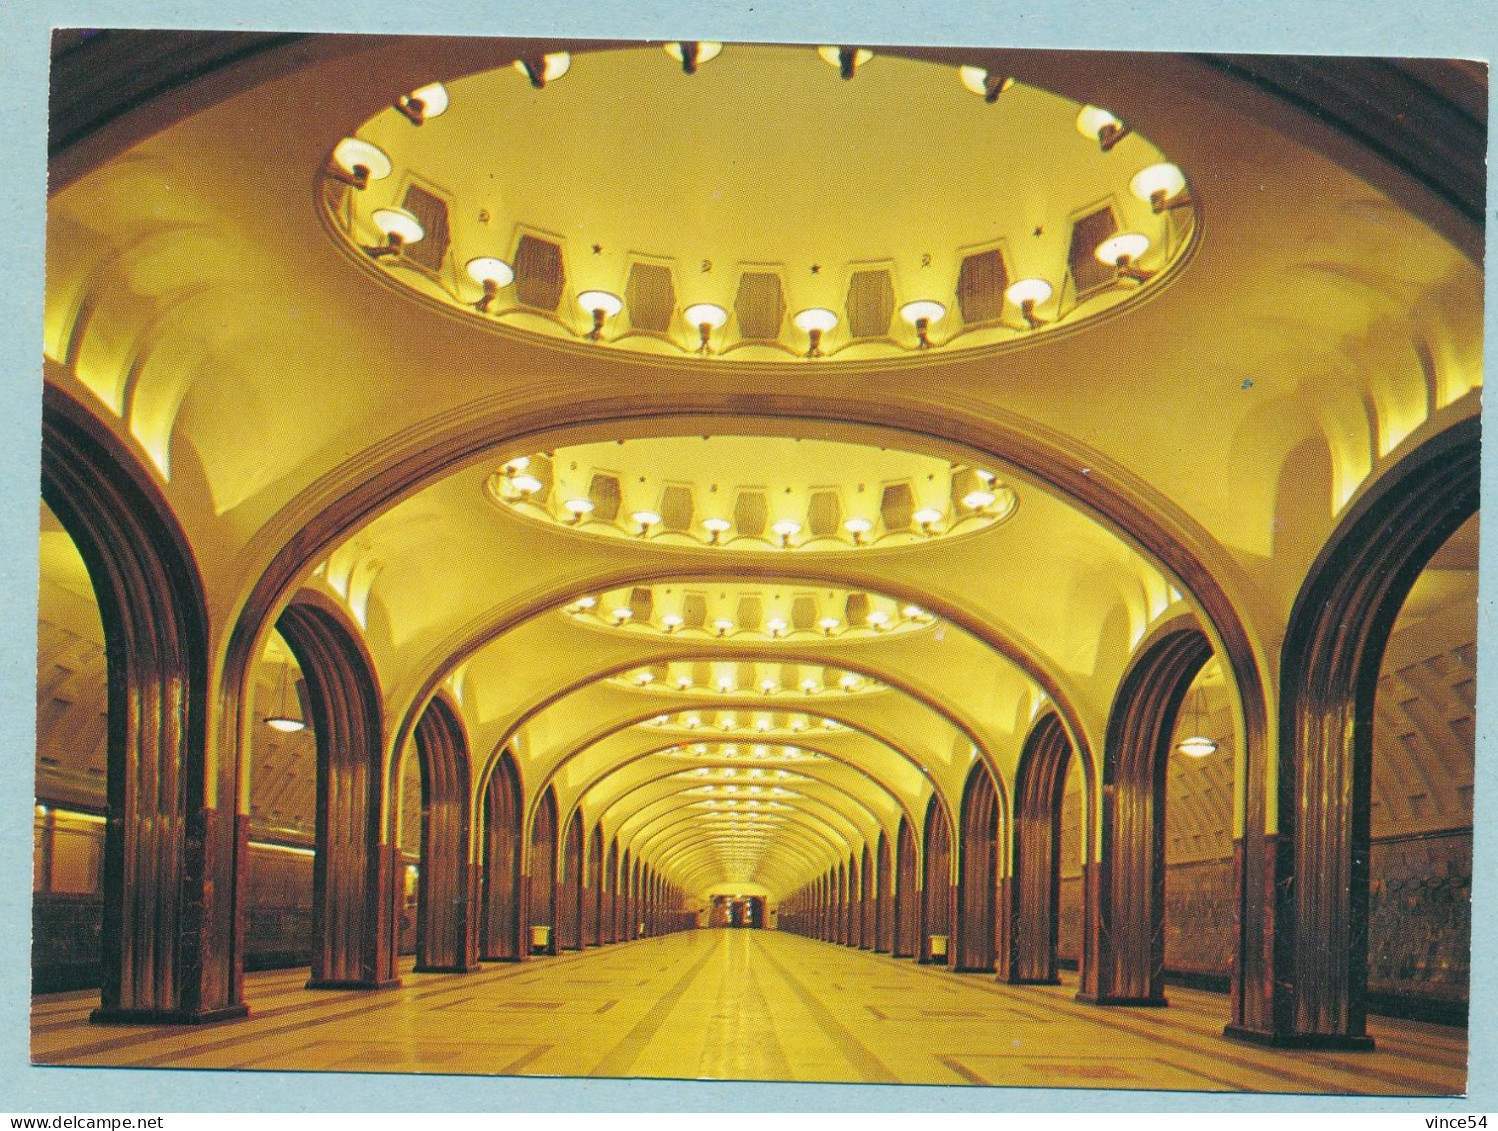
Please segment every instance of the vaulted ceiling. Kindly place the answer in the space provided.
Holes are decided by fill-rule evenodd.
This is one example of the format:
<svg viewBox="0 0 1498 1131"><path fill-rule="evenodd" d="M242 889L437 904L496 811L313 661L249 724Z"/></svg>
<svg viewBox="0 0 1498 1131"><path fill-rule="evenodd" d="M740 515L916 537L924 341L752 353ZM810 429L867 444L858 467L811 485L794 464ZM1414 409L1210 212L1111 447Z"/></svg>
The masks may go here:
<svg viewBox="0 0 1498 1131"><path fill-rule="evenodd" d="M406 756L413 713L441 689L460 707L478 783L504 750L514 752L529 798L546 788L689 890L754 883L780 895L922 815L933 793L953 812L975 760L1010 790L1023 739L1040 712L1056 709L1080 751L1100 751L1112 696L1139 646L1161 625L1190 617L1271 685L1285 616L1340 514L1413 444L1480 409L1482 277L1461 219L1436 187L1358 150L1209 60L1115 54L879 49L846 79L813 47L729 45L690 74L658 45L315 37L275 46L192 97L147 101L61 154L49 215L45 377L103 419L159 482L198 558L221 642L266 587L282 603L304 587L326 594L358 624L378 675L393 760ZM309 744L253 726L249 808L263 829L306 833ZM90 639L76 606L87 585L61 531L43 518L44 633ZM1417 614L1436 618L1473 600L1471 535L1421 584ZM266 619L254 716L278 711L296 677ZM1242 708L1220 665L1203 694L1229 760ZM1158 211L1134 180L1162 163L1180 170ZM567 52L568 68L538 87L514 63ZM1102 145L1084 108L1103 107L1130 131ZM809 309L834 317L816 341L796 319ZM1098 247L1123 232L1145 238L1128 252ZM421 91L427 118L393 105ZM927 301L925 327L900 310ZM378 175L356 188L358 157Z"/></svg>

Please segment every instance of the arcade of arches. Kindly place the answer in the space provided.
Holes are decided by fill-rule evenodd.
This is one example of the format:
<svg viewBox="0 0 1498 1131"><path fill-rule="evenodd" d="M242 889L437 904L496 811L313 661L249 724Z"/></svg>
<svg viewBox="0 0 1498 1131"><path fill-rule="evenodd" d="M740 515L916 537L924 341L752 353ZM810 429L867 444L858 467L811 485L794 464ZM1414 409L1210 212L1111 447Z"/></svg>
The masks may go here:
<svg viewBox="0 0 1498 1131"><path fill-rule="evenodd" d="M696 992L673 971L715 971L743 1027L805 1011L805 1033L848 1031L859 1064L911 1082L1008 1082L1009 1025L1079 1025L1050 1079L1028 1034L1026 1083L1451 1092L1463 1087L1470 923L1486 76L1479 64L916 49L118 32L56 35L45 332L34 921L35 1058L52 1063L206 1063L309 1064L235 1050L285 1010L442 1010L456 988L490 1010L465 1039L508 1046L626 973L655 997L639 1016L667 1018ZM566 1027L575 1060L479 1057L480 1071L842 1078L833 1062L785 1055L639 1060ZM1243 1077L1134 1076L1113 1061L1123 1031L1154 1049L1189 1039ZM436 1065L411 1048L321 1062L344 1068ZM897 1072L869 1050L927 1026ZM841 1013L818 994L858 989Z"/></svg>

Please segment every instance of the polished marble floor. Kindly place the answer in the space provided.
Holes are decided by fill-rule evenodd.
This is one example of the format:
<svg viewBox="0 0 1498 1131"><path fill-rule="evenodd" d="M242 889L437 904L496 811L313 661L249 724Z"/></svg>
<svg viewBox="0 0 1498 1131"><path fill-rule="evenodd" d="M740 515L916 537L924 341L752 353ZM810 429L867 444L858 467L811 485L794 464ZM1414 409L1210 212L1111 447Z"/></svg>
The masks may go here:
<svg viewBox="0 0 1498 1131"><path fill-rule="evenodd" d="M1376 1019L1370 1027L1379 1047L1373 1053L1285 1052L1229 1042L1220 1036L1228 1007L1225 996L1173 987L1168 1009L1096 1008L1073 1001L1074 986L1016 987L775 932L717 930L691 932L515 964L494 964L467 975L405 973L400 989L370 992L307 991L302 969L248 975L249 1020L205 1027L98 1027L86 1022L97 995L87 992L41 996L33 1002L32 1060L38 1064L148 1067L859 1082L1345 1094L1446 1095L1465 1090L1466 1034L1461 1029Z"/></svg>

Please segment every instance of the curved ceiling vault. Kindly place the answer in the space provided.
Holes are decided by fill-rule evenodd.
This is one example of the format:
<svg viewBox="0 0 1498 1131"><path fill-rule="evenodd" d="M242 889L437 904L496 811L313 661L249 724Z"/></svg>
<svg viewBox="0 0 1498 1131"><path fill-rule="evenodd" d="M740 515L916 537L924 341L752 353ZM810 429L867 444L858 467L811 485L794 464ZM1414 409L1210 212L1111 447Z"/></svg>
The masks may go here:
<svg viewBox="0 0 1498 1131"><path fill-rule="evenodd" d="M195 550L224 638L267 639L274 610L304 584L337 599L361 628L386 700L386 731L406 748L417 710L442 688L460 708L480 789L486 768L512 749L531 801L552 784L561 804L692 892L740 882L783 895L920 816L933 795L952 814L975 757L1009 790L1027 728L1054 705L1081 750L1099 750L1111 699L1136 647L1163 621L1194 614L1218 643L1233 634L1219 697L1227 713L1237 663L1262 680L1297 585L1340 514L1410 444L1478 408L1482 281L1473 260L1398 204L1425 190L1390 169L1356 176L1201 60L990 50L875 51L845 80L814 47L728 45L689 74L657 45L549 44L533 77L512 65L535 44L364 38L282 68L178 120L147 107L109 160L59 176L49 207L45 376L109 423L158 479ZM272 654L254 674L260 716L286 688ZM295 755L253 729L251 761L268 772Z"/></svg>

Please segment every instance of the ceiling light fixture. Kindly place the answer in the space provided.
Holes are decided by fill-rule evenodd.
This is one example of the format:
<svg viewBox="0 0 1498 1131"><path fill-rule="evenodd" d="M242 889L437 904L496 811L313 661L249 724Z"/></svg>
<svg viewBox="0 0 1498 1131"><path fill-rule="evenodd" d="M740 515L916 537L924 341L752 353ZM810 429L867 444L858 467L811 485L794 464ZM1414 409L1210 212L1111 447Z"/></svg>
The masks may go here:
<svg viewBox="0 0 1498 1131"><path fill-rule="evenodd" d="M784 618L776 617L771 619L765 624L772 637L778 637L782 635L787 631L788 625Z"/></svg>
<svg viewBox="0 0 1498 1131"><path fill-rule="evenodd" d="M516 69L526 76L534 88L543 89L547 83L565 75L570 68L570 54L566 52L558 52L544 55L523 57L515 60L514 65Z"/></svg>
<svg viewBox="0 0 1498 1131"><path fill-rule="evenodd" d="M901 317L916 329L919 349L930 349L932 345L928 335L930 325L941 320L946 315L946 306L933 300L917 300L904 304L900 310Z"/></svg>
<svg viewBox="0 0 1498 1131"><path fill-rule="evenodd" d="M1145 271L1137 266L1137 260L1149 250L1150 239L1142 233L1122 232L1101 242L1095 252L1096 258L1106 265L1113 266L1118 277L1131 279L1142 283L1152 277L1154 272Z"/></svg>
<svg viewBox="0 0 1498 1131"><path fill-rule="evenodd" d="M761 691L766 695L772 694L778 690L778 683L772 678L766 678L761 683Z"/></svg>
<svg viewBox="0 0 1498 1131"><path fill-rule="evenodd" d="M600 341L605 320L619 313L623 307L623 302L619 297L609 292L600 290L590 290L577 294L577 301L580 307L592 315L592 327L586 338L592 341Z"/></svg>
<svg viewBox="0 0 1498 1131"><path fill-rule="evenodd" d="M913 604L908 604L902 608L902 615L908 619L915 619L922 618L926 615L923 609Z"/></svg>
<svg viewBox="0 0 1498 1131"><path fill-rule="evenodd" d="M565 500L563 507L573 516L571 521L575 523L580 522L583 516L594 510L594 503L586 497L575 497Z"/></svg>
<svg viewBox="0 0 1498 1131"><path fill-rule="evenodd" d="M1150 203L1153 212L1159 215L1170 209L1192 206L1190 196L1184 194L1185 184L1184 174L1175 164L1161 163L1146 167L1134 176L1130 184L1131 192L1139 199Z"/></svg>
<svg viewBox="0 0 1498 1131"><path fill-rule="evenodd" d="M278 713L265 717L266 726L283 733L293 733L306 729L305 721L290 714L288 708L288 686L290 665L282 665Z"/></svg>
<svg viewBox="0 0 1498 1131"><path fill-rule="evenodd" d="M440 82L427 85L399 97L394 104L394 108L409 120L413 125L420 126L426 121L438 117L448 108L449 100L446 89Z"/></svg>
<svg viewBox="0 0 1498 1131"><path fill-rule="evenodd" d="M731 619L725 618L720 618L713 621L713 626L720 638L727 635L734 627L734 623Z"/></svg>
<svg viewBox="0 0 1498 1131"><path fill-rule="evenodd" d="M828 64L838 68L842 79L849 80L853 78L858 67L865 64L873 58L873 52L866 48L846 46L836 46L824 45L817 48L819 57Z"/></svg>
<svg viewBox="0 0 1498 1131"><path fill-rule="evenodd" d="M996 103L1000 95L1012 88L1016 81L1012 76L992 75L986 69L971 65L964 65L959 68L959 76L964 87L973 93L982 96L988 104Z"/></svg>
<svg viewBox="0 0 1498 1131"><path fill-rule="evenodd" d="M507 482L517 491L523 494L533 494L541 490L544 485L540 479L528 472L522 472L508 477Z"/></svg>
<svg viewBox="0 0 1498 1131"><path fill-rule="evenodd" d="M722 534L726 533L733 526L729 520L719 517L710 517L703 520L702 526L709 532L711 544L718 544Z"/></svg>
<svg viewBox="0 0 1498 1131"><path fill-rule="evenodd" d="M1047 323L1036 315L1036 306L1049 300L1053 293L1053 288L1046 280L1036 277L1019 279L1006 290L1005 295L1010 302L1020 307L1022 315L1031 331Z"/></svg>
<svg viewBox="0 0 1498 1131"><path fill-rule="evenodd" d="M374 210L371 218L386 240L384 245L364 248L370 256L377 259L386 256L399 256L405 245L419 242L424 236L424 229L415 215L403 208L391 207Z"/></svg>
<svg viewBox="0 0 1498 1131"><path fill-rule="evenodd" d="M709 356L712 352L710 342L712 332L726 324L729 314L724 308L713 303L696 303L683 310L683 315L688 324L698 328L700 341L697 353Z"/></svg>
<svg viewBox="0 0 1498 1131"><path fill-rule="evenodd" d="M631 619L633 615L632 610L625 606L619 606L611 610L611 615L615 620L621 624Z"/></svg>
<svg viewBox="0 0 1498 1131"><path fill-rule="evenodd" d="M663 46L668 54L682 64L683 72L688 75L695 74L698 66L714 59L721 53L723 45L719 42L699 41L666 42Z"/></svg>
<svg viewBox="0 0 1498 1131"><path fill-rule="evenodd" d="M883 610L874 610L869 613L867 617L868 623L875 628L876 631L881 631L887 626L889 619L889 613Z"/></svg>
<svg viewBox="0 0 1498 1131"><path fill-rule="evenodd" d="M800 532L802 528L800 523L790 519L783 519L778 521L771 526L772 532L781 538L782 548L789 548L791 538Z"/></svg>
<svg viewBox="0 0 1498 1131"><path fill-rule="evenodd" d="M389 157L377 147L361 139L346 136L334 147L326 171L327 175L358 190L364 190L372 180L381 180L389 176L392 166Z"/></svg>
<svg viewBox="0 0 1498 1131"><path fill-rule="evenodd" d="M508 285L513 281L514 273L510 264L498 258L485 256L472 259L467 262L466 269L470 277L483 287L483 296L473 304L475 310L481 313L487 313L500 288Z"/></svg>
<svg viewBox="0 0 1498 1131"><path fill-rule="evenodd" d="M809 347L805 357L814 358L823 356L820 347L822 336L837 326L838 318L834 311L824 308L808 308L797 313L793 319L793 324L799 329L808 334Z"/></svg>
<svg viewBox="0 0 1498 1131"><path fill-rule="evenodd" d="M1078 114L1076 124L1078 131L1085 137L1095 139L1104 153L1109 152L1132 131L1109 111L1092 105L1085 105Z"/></svg>
<svg viewBox="0 0 1498 1131"><path fill-rule="evenodd" d="M852 534L855 545L862 544L862 536L873 528L873 522L867 518L860 516L852 516L843 523L845 530Z"/></svg>
<svg viewBox="0 0 1498 1131"><path fill-rule="evenodd" d="M924 533L930 535L934 533L933 528L934 524L941 521L944 515L940 509L932 507L925 507L914 512L912 517L921 527Z"/></svg>
<svg viewBox="0 0 1498 1131"><path fill-rule="evenodd" d="M1193 707L1190 729L1191 735L1178 742L1176 750L1190 757L1205 757L1215 752L1219 748L1215 740L1204 736L1203 714L1201 700L1204 690L1196 687L1189 695L1192 697Z"/></svg>
<svg viewBox="0 0 1498 1131"><path fill-rule="evenodd" d="M668 613L661 617L661 624L668 634L673 632L683 624L685 620L677 613ZM691 682L690 677L684 676L678 678L678 686L684 687L689 686Z"/></svg>
<svg viewBox="0 0 1498 1131"><path fill-rule="evenodd" d="M831 636L840 625L841 621L835 617L829 616L823 618L818 621L818 626L823 630L826 635Z"/></svg>

